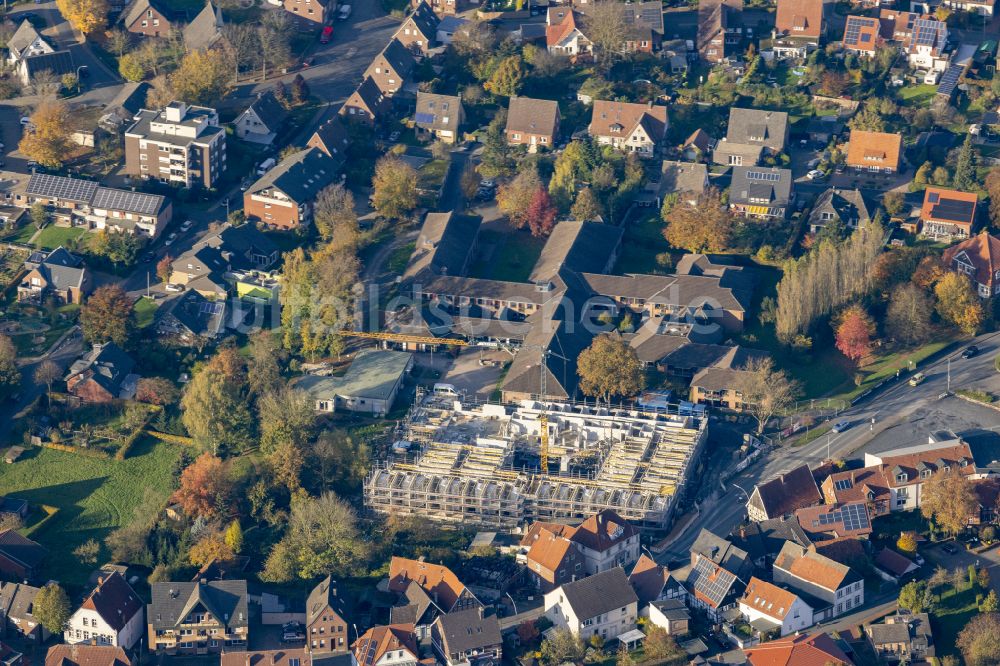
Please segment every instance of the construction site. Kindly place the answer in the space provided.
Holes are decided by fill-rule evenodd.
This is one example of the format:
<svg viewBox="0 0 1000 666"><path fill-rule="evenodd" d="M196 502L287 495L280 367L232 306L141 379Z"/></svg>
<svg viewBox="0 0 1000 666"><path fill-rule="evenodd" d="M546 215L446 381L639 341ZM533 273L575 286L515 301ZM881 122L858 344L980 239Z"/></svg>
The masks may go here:
<svg viewBox="0 0 1000 666"><path fill-rule="evenodd" d="M662 410L652 411L581 404L523 400L514 404L465 404L454 395L431 394L419 398L400 427L396 451L407 451L376 466L365 481L365 501L369 510L392 515L419 515L434 520L512 531L536 521L576 523L603 509L611 509L648 532L668 529L678 500L699 456L707 436L707 418Z"/></svg>

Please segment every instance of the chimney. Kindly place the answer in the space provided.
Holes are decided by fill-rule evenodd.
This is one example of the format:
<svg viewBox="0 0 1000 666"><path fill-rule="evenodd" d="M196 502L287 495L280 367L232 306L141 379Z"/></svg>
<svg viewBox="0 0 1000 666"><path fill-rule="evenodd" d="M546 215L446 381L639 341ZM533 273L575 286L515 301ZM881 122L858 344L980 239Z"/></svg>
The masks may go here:
<svg viewBox="0 0 1000 666"><path fill-rule="evenodd" d="M103 575L101 576L99 576L97 581L99 586L103 585L104 581L104 579Z"/></svg>

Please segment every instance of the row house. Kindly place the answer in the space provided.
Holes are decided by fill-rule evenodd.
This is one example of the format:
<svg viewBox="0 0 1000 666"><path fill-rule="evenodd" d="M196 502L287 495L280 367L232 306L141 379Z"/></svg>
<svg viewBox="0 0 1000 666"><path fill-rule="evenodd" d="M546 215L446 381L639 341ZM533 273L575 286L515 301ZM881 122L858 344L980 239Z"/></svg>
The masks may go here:
<svg viewBox="0 0 1000 666"><path fill-rule="evenodd" d="M696 48L702 60L711 63L720 63L738 51L743 37L743 0L700 0L698 8L698 19L696 35Z"/></svg>
<svg viewBox="0 0 1000 666"><path fill-rule="evenodd" d="M427 55L437 42L437 33L441 20L426 1L420 0L413 10L404 20L392 37L404 46L423 55Z"/></svg>
<svg viewBox="0 0 1000 666"><path fill-rule="evenodd" d="M435 14L442 18L462 13L468 8L469 0L412 0L412 5L416 7L423 3L427 3Z"/></svg>
<svg viewBox="0 0 1000 666"><path fill-rule="evenodd" d="M332 19L337 6L336 0L281 0L283 7L299 30L304 31L313 30L329 23Z"/></svg>
<svg viewBox="0 0 1000 666"><path fill-rule="evenodd" d="M412 52L397 39L393 38L387 45L373 60L363 74L364 78L373 80L383 95L390 97L402 89L416 65Z"/></svg>
<svg viewBox="0 0 1000 666"><path fill-rule="evenodd" d="M312 589L306 601L306 639L308 647L313 653L324 653L343 654L350 650L349 625L346 619L347 615L343 599L338 593L336 583L329 574Z"/></svg>
<svg viewBox="0 0 1000 666"><path fill-rule="evenodd" d="M387 99L373 78L367 76L358 87L348 97L339 111L339 115L351 122L357 122L373 128L388 110L389 104Z"/></svg>

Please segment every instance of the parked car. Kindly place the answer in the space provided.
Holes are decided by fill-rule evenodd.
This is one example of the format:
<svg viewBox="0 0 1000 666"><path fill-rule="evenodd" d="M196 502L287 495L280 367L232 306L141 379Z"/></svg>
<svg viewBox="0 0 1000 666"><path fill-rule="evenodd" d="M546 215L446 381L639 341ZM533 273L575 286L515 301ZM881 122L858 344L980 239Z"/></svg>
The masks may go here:
<svg viewBox="0 0 1000 666"><path fill-rule="evenodd" d="M155 258L155 254L152 252L147 252L143 255L142 259L143 263L151 263Z"/></svg>
<svg viewBox="0 0 1000 666"><path fill-rule="evenodd" d="M276 164L276 159L272 157L268 158L261 163L256 172L258 176L263 176L270 169Z"/></svg>
<svg viewBox="0 0 1000 666"><path fill-rule="evenodd" d="M973 345L968 347L962 352L961 357L964 359L968 359L978 355L979 351L977 346Z"/></svg>
<svg viewBox="0 0 1000 666"><path fill-rule="evenodd" d="M398 130L394 130L389 136L389 140L390 142L394 142L398 141L402 133Z"/></svg>
<svg viewBox="0 0 1000 666"><path fill-rule="evenodd" d="M341 6L338 15L339 20L347 20L350 16L352 12L352 5L346 4Z"/></svg>
<svg viewBox="0 0 1000 666"><path fill-rule="evenodd" d="M480 182L480 187L485 188L493 189L496 185L494 180L490 179L485 179Z"/></svg>
<svg viewBox="0 0 1000 666"><path fill-rule="evenodd" d="M842 420L834 424L831 430L834 433L840 433L845 431L851 427L851 422L846 420Z"/></svg>
<svg viewBox="0 0 1000 666"><path fill-rule="evenodd" d="M177 237L177 233L173 231L166 239L164 243L165 246L169 246L175 241Z"/></svg>
<svg viewBox="0 0 1000 666"><path fill-rule="evenodd" d="M926 378L925 374L921 372L918 372L910 378L909 382L908 382L910 386L916 386L923 382Z"/></svg>
<svg viewBox="0 0 1000 666"><path fill-rule="evenodd" d="M333 36L333 26L328 25L323 27L320 38L320 43L325 44L329 43Z"/></svg>
<svg viewBox="0 0 1000 666"><path fill-rule="evenodd" d="M182 285L167 282L165 285L165 290L172 292L180 292L184 291L184 286Z"/></svg>
<svg viewBox="0 0 1000 666"><path fill-rule="evenodd" d="M823 171L816 169L812 169L807 174L807 178L811 180L819 180L826 176Z"/></svg>
<svg viewBox="0 0 1000 666"><path fill-rule="evenodd" d="M952 555L956 553L957 549L953 543L947 543L942 546L942 548L947 554Z"/></svg>
<svg viewBox="0 0 1000 666"><path fill-rule="evenodd" d="M181 226L181 231L185 232L189 230L193 225L194 223L193 221L189 219L184 222Z"/></svg>
<svg viewBox="0 0 1000 666"><path fill-rule="evenodd" d="M282 642L288 642L301 641L305 640L305 633L303 625L295 621L284 623L282 630Z"/></svg>
<svg viewBox="0 0 1000 666"><path fill-rule="evenodd" d="M31 125L31 121L30 117L26 116L22 116L20 119L20 123L22 127L26 126Z"/></svg>

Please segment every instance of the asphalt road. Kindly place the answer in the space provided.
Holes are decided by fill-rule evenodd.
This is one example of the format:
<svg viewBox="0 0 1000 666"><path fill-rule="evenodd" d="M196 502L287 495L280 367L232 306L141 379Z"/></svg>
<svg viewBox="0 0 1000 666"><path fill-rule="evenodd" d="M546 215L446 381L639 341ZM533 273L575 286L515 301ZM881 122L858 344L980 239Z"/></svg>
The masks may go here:
<svg viewBox="0 0 1000 666"><path fill-rule="evenodd" d="M993 359L1000 351L1000 333L982 335L973 342L981 349L979 355L966 361L960 358L961 348L921 369L928 379L913 388L903 379L845 411L834 420L847 420L853 425L844 432L821 437L801 447L785 445L770 453L763 463L758 462L734 478L709 500L702 502L700 515L656 558L662 563L686 558L692 543L702 527L725 536L744 519L746 496L756 483L767 480L804 464L814 466L829 457L836 460L862 456L865 451L877 452L926 442L930 433L944 429L957 433L987 430L1000 431L1000 413L953 397L939 398L948 388L948 359L951 359L951 389L966 388L1000 389L1000 376L993 367Z"/></svg>

